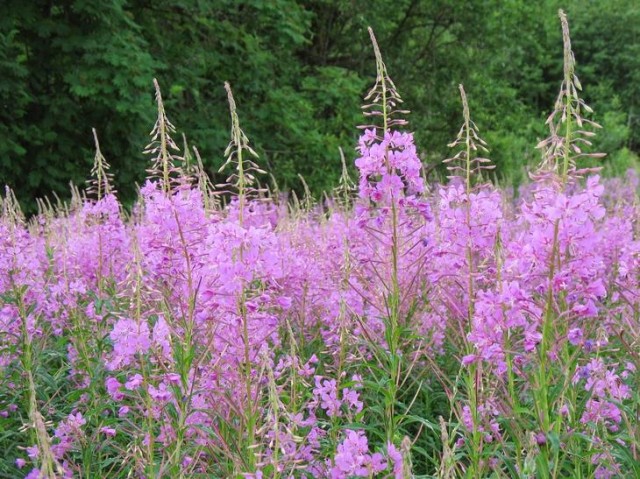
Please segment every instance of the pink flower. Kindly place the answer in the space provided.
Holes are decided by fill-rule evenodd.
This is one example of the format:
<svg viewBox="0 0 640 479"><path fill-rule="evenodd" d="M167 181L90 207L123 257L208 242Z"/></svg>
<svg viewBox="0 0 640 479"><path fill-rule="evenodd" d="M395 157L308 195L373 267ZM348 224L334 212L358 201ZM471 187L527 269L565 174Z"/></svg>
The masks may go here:
<svg viewBox="0 0 640 479"><path fill-rule="evenodd" d="M112 437L116 435L116 429L109 427L103 427L99 430L108 437Z"/></svg>
<svg viewBox="0 0 640 479"><path fill-rule="evenodd" d="M121 392L120 389L122 385L118 380L112 377L110 377L105 381L105 385L108 393L114 401L121 401L124 397L124 393Z"/></svg>
<svg viewBox="0 0 640 479"><path fill-rule="evenodd" d="M342 395L342 400L345 402L357 413L361 412L363 408L363 403L359 399L359 395L357 391L351 390L348 388L343 388Z"/></svg>
<svg viewBox="0 0 640 479"><path fill-rule="evenodd" d="M394 479L404 479L404 469L403 458L401 452L391 443L387 443L387 453L392 463L393 467Z"/></svg>
<svg viewBox="0 0 640 479"><path fill-rule="evenodd" d="M39 451L38 446L30 446L26 448L26 450L28 457L32 460L37 460L39 456Z"/></svg>
<svg viewBox="0 0 640 479"><path fill-rule="evenodd" d="M135 355L145 353L148 351L151 345L150 333L148 325L145 320L138 322L131 319L122 319L117 321L110 335L110 337L113 342L113 356L107 366L112 370L131 364Z"/></svg>
<svg viewBox="0 0 640 479"><path fill-rule="evenodd" d="M370 454L367 439L363 431L346 430L346 439L337 447L337 453L334 458L334 462L335 466L331 469L331 479L345 479L352 476L359 477L368 477L373 473L377 473L386 469L387 465L383 457L380 453Z"/></svg>
<svg viewBox="0 0 640 479"><path fill-rule="evenodd" d="M143 382L143 378L142 375L138 374L134 374L125 384L125 388L132 391L138 389Z"/></svg>
<svg viewBox="0 0 640 479"><path fill-rule="evenodd" d="M573 328L569 330L567 337L570 343L575 346L579 345L582 343L583 335L582 330L579 328Z"/></svg>
<svg viewBox="0 0 640 479"><path fill-rule="evenodd" d="M154 385L149 385L148 390L149 394L154 400L161 401L165 401L169 400L172 396L172 392L167 389L166 383L160 383L157 389Z"/></svg>
<svg viewBox="0 0 640 479"><path fill-rule="evenodd" d="M38 468L33 468L25 477L25 479L43 479L44 477Z"/></svg>

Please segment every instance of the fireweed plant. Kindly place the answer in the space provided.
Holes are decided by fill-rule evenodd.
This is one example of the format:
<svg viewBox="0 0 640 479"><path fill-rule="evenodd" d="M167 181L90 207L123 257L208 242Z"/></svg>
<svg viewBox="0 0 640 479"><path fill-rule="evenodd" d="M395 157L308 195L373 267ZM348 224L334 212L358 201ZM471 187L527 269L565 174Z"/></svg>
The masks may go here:
<svg viewBox="0 0 640 479"><path fill-rule="evenodd" d="M166 111L158 82L154 81L158 114L148 147L149 174L130 213L122 208L95 130L96 157L86 189L73 188L71 203L39 201L39 213L27 221L9 188L0 203L0 239L0 477L57 478L362 478L588 478L639 477L640 251L636 173L607 181L581 163L602 156L589 150L596 125L581 94L566 16L559 12L564 43L564 68L559 95L548 121L550 136L539 143L543 161L516 195L489 182L493 167L461 85L462 126L452 144L448 183L427 185L402 101L371 30L377 77L363 105L366 120L356 148L359 180L352 179L342 151L343 173L335 190L318 203L309 194L287 201L268 180L241 126L242 109L225 83L232 129L223 167L229 179L217 186L207 176L199 151L180 141Z"/></svg>

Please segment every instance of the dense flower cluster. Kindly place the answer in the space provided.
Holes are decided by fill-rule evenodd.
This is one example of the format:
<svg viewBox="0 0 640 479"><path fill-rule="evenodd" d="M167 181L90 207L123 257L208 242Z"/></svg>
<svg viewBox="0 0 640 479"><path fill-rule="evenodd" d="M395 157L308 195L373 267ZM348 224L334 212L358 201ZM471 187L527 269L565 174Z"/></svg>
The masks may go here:
<svg viewBox="0 0 640 479"><path fill-rule="evenodd" d="M130 440L157 447L156 454L170 454L171 445L181 436L186 453L179 466L185 471L205 470L219 459L200 448L224 448L220 421L235 421L248 403L266 401L253 420L265 423L253 439L265 444L256 455L256 470L241 471L256 478L270 467L335 478L361 477L404 470L397 443L372 448L362 429L349 429L336 436L335 425L356 423L369 414L358 363L375 358L373 346L388 347L384 324L389 244L387 221L377 222L380 231L340 210L323 220L313 211L293 217L275 204L248 203L245 224L237 224L232 203L228 211L206 212L200 191L181 189L169 196L148 182L136 211L127 221L113 195L83 205L67 216L41 217L29 227L6 218L2 221L3 303L0 313L3 334L2 367L8 377L28 344L64 338L68 354L70 381L83 393L74 400L72 412L50 429L52 457L68 475L75 471L72 460L93 433L107 441ZM635 177L612 190L596 176L563 191L543 181L516 201L487 185L468 195L458 182L438 187L431 196L422 196L433 213L425 217L406 204L399 204L401 311L414 335L415 368L423 368L443 353L444 338L461 330L471 350L459 357L463 367L482 363L493 389L473 410L468 404L459 410L462 427L482 432L485 443L505 440L500 418L507 413L498 386L510 374L528 382L539 351L547 299L552 296L559 329L548 355L555 361L563 361L562 343L569 345L572 383L582 388L580 405L566 397L560 413L576 417L570 426L596 438L601 427L622 440L626 419L623 404L630 399L636 364L611 355L613 338L634 325L629 341L635 340L640 248L633 227ZM381 202L404 191L406 180L419 193L413 167L399 154L394 162L404 186L391 190L368 183L372 173L385 175L366 132L367 157L360 161L365 197ZM600 476L616 467L609 444L600 439L593 444L601 449ZM100 397L113 412L101 419L85 415ZM382 150L409 146L410 137L388 137ZM14 457L17 465L39 464L41 452ZM11 418L19 408L4 394L3 417ZM474 279L473 298L465 286L470 273ZM159 427L145 428L143 418L151 416ZM293 393L297 404L282 402ZM305 357L311 343L316 353ZM554 240L556 252L550 269ZM2 388L17 388L6 381ZM465 254L471 244L473 257Z"/></svg>
<svg viewBox="0 0 640 479"><path fill-rule="evenodd" d="M425 188L421 172L422 163L418 157L412 134L393 131L386 131L382 139L377 138L376 129L367 129L360 139L358 150L361 156L354 162L360 173L360 195L365 198L369 198L377 203L389 203L392 198L399 198L404 196L405 190L410 195L422 193Z"/></svg>

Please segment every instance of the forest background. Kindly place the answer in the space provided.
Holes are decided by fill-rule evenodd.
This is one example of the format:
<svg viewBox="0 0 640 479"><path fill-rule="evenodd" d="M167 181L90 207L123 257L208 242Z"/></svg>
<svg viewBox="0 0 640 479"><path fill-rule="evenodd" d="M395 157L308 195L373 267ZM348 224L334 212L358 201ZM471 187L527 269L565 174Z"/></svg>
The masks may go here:
<svg viewBox="0 0 640 479"><path fill-rule="evenodd" d="M563 7L571 20L572 40L586 101L595 111L594 118L605 127L596 139L595 151L607 152L606 171L616 175L635 165L640 147L640 4L637 0L565 1L547 0L379 0L373 1L229 0L4 0L0 2L0 184L11 186L27 211L34 211L36 198L55 193L63 198L69 194L69 181L83 185L95 157L91 128L97 128L103 152L112 166L117 188L125 203L134 197L136 182L142 182L149 160L142 154L156 115L152 79L159 79L168 114L190 145L197 145L209 174L216 176L228 138L228 110L223 82L230 81L243 114L243 127L261 157L260 164L273 174L280 188L302 191L301 174L315 195L334 187L341 172L339 146L352 161L358 131L354 126L363 123L360 105L365 91L375 78L373 55L366 28L373 26L390 72L412 113L409 118L425 165L436 177L441 160L448 156L447 142L456 135L461 117L457 84L464 83L476 123L490 147L498 181L517 186L541 157L534 145L548 133L544 123L563 74L558 57L562 43L556 12Z"/></svg>

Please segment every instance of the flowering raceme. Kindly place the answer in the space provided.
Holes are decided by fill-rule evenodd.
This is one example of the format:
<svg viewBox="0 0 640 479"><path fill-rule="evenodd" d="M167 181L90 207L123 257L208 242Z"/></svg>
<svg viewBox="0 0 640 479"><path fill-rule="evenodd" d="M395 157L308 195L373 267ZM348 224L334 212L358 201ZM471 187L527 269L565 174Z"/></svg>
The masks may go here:
<svg viewBox="0 0 640 479"><path fill-rule="evenodd" d="M358 148L360 157L356 159L355 163L360 173L360 196L382 205L391 205L392 198L399 199L406 195L410 196L422 193L425 187L421 172L422 165L416 151L413 138L413 134L395 131L385 131L383 138L379 138L376 133L376 129L367 129L360 138Z"/></svg>
<svg viewBox="0 0 640 479"><path fill-rule="evenodd" d="M369 477L372 475L385 470L387 465L382 454L378 453L370 454L367 439L362 431L347 430L345 439L338 447L334 460L335 466L331 468L330 479L346 479L350 477Z"/></svg>

